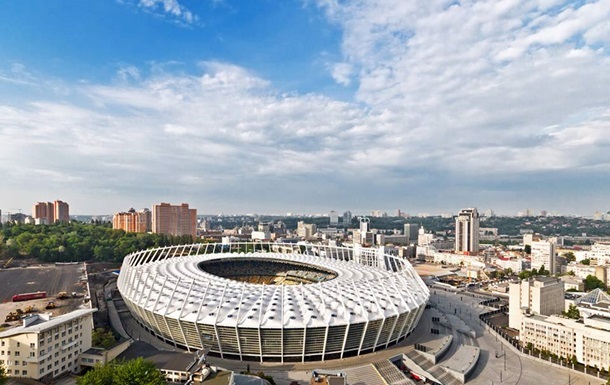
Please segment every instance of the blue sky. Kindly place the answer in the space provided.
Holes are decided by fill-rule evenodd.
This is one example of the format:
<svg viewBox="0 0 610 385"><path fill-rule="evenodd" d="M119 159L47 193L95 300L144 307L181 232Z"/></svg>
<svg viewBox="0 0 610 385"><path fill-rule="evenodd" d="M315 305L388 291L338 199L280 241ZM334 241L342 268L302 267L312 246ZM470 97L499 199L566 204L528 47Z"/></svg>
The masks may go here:
<svg viewBox="0 0 610 385"><path fill-rule="evenodd" d="M26 213L35 201L61 199L70 202L72 213L110 213L163 201L188 203L206 213L263 213L389 210L401 209L407 212L455 212L470 205L510 214L527 208L590 215L597 210L609 211L610 83L610 1L510 0L467 1L361 0L236 1L232 0L92 0L87 2L35 0L5 3L0 18L0 205L5 211L21 207Z"/></svg>

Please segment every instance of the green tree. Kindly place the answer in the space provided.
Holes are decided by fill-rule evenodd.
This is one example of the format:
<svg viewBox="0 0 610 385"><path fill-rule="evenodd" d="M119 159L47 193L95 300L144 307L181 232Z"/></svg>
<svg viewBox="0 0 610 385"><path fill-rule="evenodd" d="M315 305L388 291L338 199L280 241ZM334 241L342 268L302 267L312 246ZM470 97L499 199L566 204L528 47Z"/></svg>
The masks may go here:
<svg viewBox="0 0 610 385"><path fill-rule="evenodd" d="M582 259L580 263L584 265L590 265L590 259Z"/></svg>
<svg viewBox="0 0 610 385"><path fill-rule="evenodd" d="M134 360L127 361L120 365L114 376L114 384L121 385L165 385L166 381L163 375L155 366L152 362L144 360L141 356Z"/></svg>
<svg viewBox="0 0 610 385"><path fill-rule="evenodd" d="M530 253L531 255L531 246L529 245L525 245L524 248L524 252L529 255Z"/></svg>
<svg viewBox="0 0 610 385"><path fill-rule="evenodd" d="M585 279L585 291L590 291L599 288L606 290L606 286L603 281L600 280L600 279L593 275L588 275Z"/></svg>
<svg viewBox="0 0 610 385"><path fill-rule="evenodd" d="M1 363L0 365L0 385L4 385L8 380L4 366Z"/></svg>
<svg viewBox="0 0 610 385"><path fill-rule="evenodd" d="M166 381L162 373L157 369L153 363L140 357L133 360L120 362L116 364L109 364L97 366L92 370L88 372L77 380L77 385L165 385Z"/></svg>
<svg viewBox="0 0 610 385"><path fill-rule="evenodd" d="M580 319L580 313L578 309L575 305L571 304L570 303L568 311L566 311L562 312L563 315L569 318L576 319Z"/></svg>
<svg viewBox="0 0 610 385"><path fill-rule="evenodd" d="M105 365L96 365L94 369L88 372L83 376L77 379L77 385L112 385L113 383L115 369L110 363Z"/></svg>
<svg viewBox="0 0 610 385"><path fill-rule="evenodd" d="M574 262L576 258L575 257L574 253L571 251L567 251L569 252L564 252L562 255L566 260L568 263L573 262Z"/></svg>
<svg viewBox="0 0 610 385"><path fill-rule="evenodd" d="M111 331L107 331L101 328L96 328L92 334L92 346L107 349L113 346L116 342L113 334Z"/></svg>

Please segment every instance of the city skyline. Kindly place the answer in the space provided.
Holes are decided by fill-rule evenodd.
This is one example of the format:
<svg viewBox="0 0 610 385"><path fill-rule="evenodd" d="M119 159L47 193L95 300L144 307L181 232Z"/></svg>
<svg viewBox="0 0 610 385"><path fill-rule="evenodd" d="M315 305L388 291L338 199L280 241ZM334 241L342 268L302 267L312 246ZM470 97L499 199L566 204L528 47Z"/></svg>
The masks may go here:
<svg viewBox="0 0 610 385"><path fill-rule="evenodd" d="M147 0L94 1L77 8L70 1L10 3L0 17L0 171L3 175L0 204L4 214L18 207L25 212L41 195L63 197L75 214L110 214L132 207L149 207L154 202L188 202L202 213L264 213L393 210L398 207L408 213L458 211L464 207L491 208L498 213L515 213L527 207L588 216L599 210L606 213L610 186L602 176L608 171L607 152L610 123L610 57L610 3L601 1L425 2L390 0L381 3L364 0L340 2L321 0L275 2Z"/></svg>

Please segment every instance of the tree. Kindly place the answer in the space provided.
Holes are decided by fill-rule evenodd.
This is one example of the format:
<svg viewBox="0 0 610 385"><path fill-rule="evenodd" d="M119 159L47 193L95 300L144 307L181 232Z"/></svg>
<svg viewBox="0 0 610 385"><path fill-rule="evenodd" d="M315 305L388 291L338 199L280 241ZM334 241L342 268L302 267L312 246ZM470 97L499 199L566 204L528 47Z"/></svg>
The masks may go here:
<svg viewBox="0 0 610 385"><path fill-rule="evenodd" d="M569 252L564 252L562 255L566 260L568 263L573 262L577 259L572 251L567 251Z"/></svg>
<svg viewBox="0 0 610 385"><path fill-rule="evenodd" d="M6 372L4 367L1 363L0 366L0 385L4 385L7 382L8 378L6 374Z"/></svg>
<svg viewBox="0 0 610 385"><path fill-rule="evenodd" d="M576 319L580 319L580 313L578 309L575 305L571 304L570 303L568 311L566 311L562 312L563 315L569 318Z"/></svg>
<svg viewBox="0 0 610 385"><path fill-rule="evenodd" d="M117 364L109 364L97 366L93 369L77 380L77 385L166 385L166 380L162 373L157 369L153 363L142 358L143 357L139 357L133 360L120 362Z"/></svg>
<svg viewBox="0 0 610 385"><path fill-rule="evenodd" d="M524 248L524 252L529 255L530 253L531 255L531 245L525 245Z"/></svg>
<svg viewBox="0 0 610 385"><path fill-rule="evenodd" d="M583 259L582 261L581 259L581 264L586 265L590 265L590 259Z"/></svg>
<svg viewBox="0 0 610 385"><path fill-rule="evenodd" d="M111 331L107 331L101 328L96 328L92 334L92 344L94 347L98 347L102 348L107 349L113 346L116 342L113 334Z"/></svg>
<svg viewBox="0 0 610 385"><path fill-rule="evenodd" d="M585 279L585 291L590 291L595 289L600 288L604 290L606 289L606 286L603 281L600 280L600 279L593 275L588 275Z"/></svg>

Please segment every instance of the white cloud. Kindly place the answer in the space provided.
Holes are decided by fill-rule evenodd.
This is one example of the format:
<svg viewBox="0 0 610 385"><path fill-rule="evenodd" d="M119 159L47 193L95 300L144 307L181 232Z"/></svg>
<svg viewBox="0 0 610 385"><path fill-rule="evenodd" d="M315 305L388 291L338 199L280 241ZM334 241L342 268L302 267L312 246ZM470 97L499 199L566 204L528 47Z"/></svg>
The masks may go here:
<svg viewBox="0 0 610 385"><path fill-rule="evenodd" d="M264 79L246 68L218 61L203 61L197 73L188 73L155 63L153 72L126 65L118 71L118 84L61 84L68 90L62 98L41 98L26 104L0 104L0 172L27 173L31 170L47 170L50 182L56 183L60 172L70 175L67 184L90 180L90 187L121 194L145 192L149 195L214 193L226 200L241 192L243 196L269 193L276 199L307 199L318 188L333 190L338 197L349 188L372 192L358 199L370 201L382 193L398 202L404 192L423 188L421 179L433 186L421 194L422 200L437 196L430 193L442 181L494 181L499 186L517 174L550 174L567 178L580 171L606 169L610 127L610 60L607 53L608 1L601 1L580 6L568 1L539 0L473 1L358 0L342 2L319 1L331 21L342 29L342 61L327 66L337 84L358 86L353 102L339 101L320 94L279 94L270 79ZM164 11L176 16L176 3L169 2ZM464 189L464 196L478 193L477 185ZM28 83L47 84L36 79L27 78Z"/></svg>
<svg viewBox="0 0 610 385"><path fill-rule="evenodd" d="M187 8L180 4L178 0L139 0L139 6L147 10L157 13L166 14L186 24L191 24L197 20L197 17Z"/></svg>

